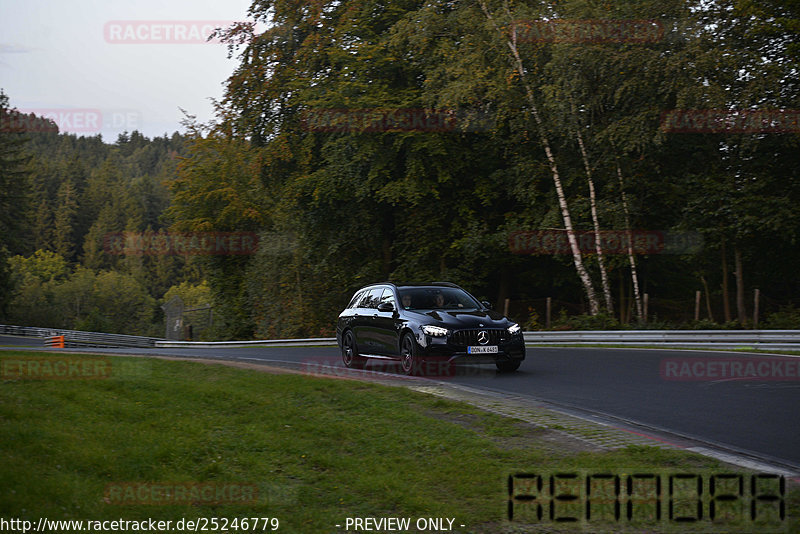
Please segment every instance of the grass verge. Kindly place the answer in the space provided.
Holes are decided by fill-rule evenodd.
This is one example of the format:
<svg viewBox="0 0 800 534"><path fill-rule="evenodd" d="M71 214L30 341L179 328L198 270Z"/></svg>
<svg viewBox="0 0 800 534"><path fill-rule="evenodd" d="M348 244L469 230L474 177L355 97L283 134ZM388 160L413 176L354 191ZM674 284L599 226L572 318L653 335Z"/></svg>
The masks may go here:
<svg viewBox="0 0 800 534"><path fill-rule="evenodd" d="M632 447L609 452L579 452L560 443L544 430L465 405L398 388L353 381L256 372L223 366L142 358L102 357L110 371L101 377L29 380L4 371L0 378L0 518L111 520L171 520L209 518L277 517L283 532L344 532L347 518L392 517L426 518L452 518L457 532L518 532L621 531L621 525L586 524L564 525L552 522L508 521L508 476L520 472L585 470L622 472L626 470L691 472L732 471L713 460L689 453L648 447ZM81 362L98 359L94 356L2 351L0 361L7 372L10 362L35 358ZM243 504L224 491L212 503L201 494L204 487L255 488L256 498ZM789 520L779 523L781 531L797 531L800 503L797 488L792 486L786 498ZM717 526L707 521L693 526L697 532L751 532L755 524ZM687 531L686 526L662 522L644 525L648 531ZM163 488L187 488L192 499L166 499Z"/></svg>

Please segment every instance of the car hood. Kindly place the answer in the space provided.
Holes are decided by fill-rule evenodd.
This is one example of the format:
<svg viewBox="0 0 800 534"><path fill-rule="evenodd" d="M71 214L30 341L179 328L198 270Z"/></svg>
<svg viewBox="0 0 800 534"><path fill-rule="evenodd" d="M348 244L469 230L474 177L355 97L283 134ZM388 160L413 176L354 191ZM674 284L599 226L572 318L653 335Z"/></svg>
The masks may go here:
<svg viewBox="0 0 800 534"><path fill-rule="evenodd" d="M452 329L467 328L506 328L512 323L501 314L492 310L472 310L468 311L450 310L433 310L428 312L418 312L419 315L431 318L430 324L447 327Z"/></svg>

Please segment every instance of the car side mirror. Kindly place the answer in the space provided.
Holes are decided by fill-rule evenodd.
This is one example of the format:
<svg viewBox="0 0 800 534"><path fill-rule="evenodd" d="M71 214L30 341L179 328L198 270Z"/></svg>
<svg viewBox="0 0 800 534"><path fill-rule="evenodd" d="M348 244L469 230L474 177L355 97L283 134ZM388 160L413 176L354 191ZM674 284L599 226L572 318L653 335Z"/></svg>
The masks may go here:
<svg viewBox="0 0 800 534"><path fill-rule="evenodd" d="M378 305L377 309L381 312L389 312L394 311L394 305L390 302L383 302Z"/></svg>
<svg viewBox="0 0 800 534"><path fill-rule="evenodd" d="M481 301L481 304L487 309L492 309L492 306L488 301L484 300L485 301Z"/></svg>

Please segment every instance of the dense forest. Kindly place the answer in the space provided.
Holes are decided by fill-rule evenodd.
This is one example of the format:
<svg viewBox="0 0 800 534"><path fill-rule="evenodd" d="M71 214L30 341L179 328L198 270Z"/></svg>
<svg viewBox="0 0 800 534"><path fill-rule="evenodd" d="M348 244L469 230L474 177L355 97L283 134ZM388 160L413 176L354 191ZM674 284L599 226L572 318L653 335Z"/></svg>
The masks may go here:
<svg viewBox="0 0 800 534"><path fill-rule="evenodd" d="M111 254L105 241L116 232L139 233L165 231L169 225L163 214L170 202L169 183L175 179L179 159L185 152L186 139L180 135L149 140L136 132L120 135L114 144L104 143L100 136L84 137L59 133L56 125L38 117L20 120L6 95L0 95L0 156L2 163L2 285L0 299L3 322L23 325L164 336L164 322L160 304L178 294L193 304L204 292L210 302L210 289L203 283L201 269L192 265L192 259L178 255L135 255ZM24 132L12 126L26 124Z"/></svg>
<svg viewBox="0 0 800 534"><path fill-rule="evenodd" d="M800 175L800 75L800 1L673 0L602 3L584 0L550 2L373 0L291 1L253 0L248 16L269 29L256 34L254 24L239 24L221 32L238 64L211 124L189 124L185 133L150 140L135 132L112 143L53 132L0 129L3 318L5 322L160 335L163 329L162 305L177 294L193 305L213 305L214 323L203 335L220 339L331 335L337 314L358 286L378 281L450 280L493 302L530 330L545 327L545 298L553 299L552 328L623 327L753 327L758 302L759 327L800 328ZM259 235L257 252L249 255L113 255L103 248L103 237L116 232L253 232ZM690 237L694 246L641 248L610 243L636 235L656 239ZM558 253L542 245L547 238L561 241ZM0 112L14 114L6 98Z"/></svg>

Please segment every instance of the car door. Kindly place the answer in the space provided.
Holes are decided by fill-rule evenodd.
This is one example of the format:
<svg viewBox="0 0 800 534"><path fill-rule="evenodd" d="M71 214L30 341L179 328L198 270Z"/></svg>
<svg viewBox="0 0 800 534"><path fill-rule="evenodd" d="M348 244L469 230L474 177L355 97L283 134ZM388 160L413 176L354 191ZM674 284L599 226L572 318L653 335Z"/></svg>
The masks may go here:
<svg viewBox="0 0 800 534"><path fill-rule="evenodd" d="M398 327L399 315L397 311L397 300L392 288L386 287L383 291L373 315L374 332L378 354L389 356L395 356L399 354ZM385 309L387 305L391 305L391 309Z"/></svg>
<svg viewBox="0 0 800 534"><path fill-rule="evenodd" d="M375 354L379 349L379 344L375 329L375 316L377 313L377 307L384 288L382 287L369 289L359 303L353 323L353 330L359 352L366 354Z"/></svg>

